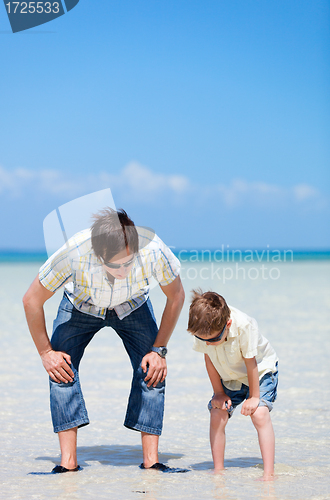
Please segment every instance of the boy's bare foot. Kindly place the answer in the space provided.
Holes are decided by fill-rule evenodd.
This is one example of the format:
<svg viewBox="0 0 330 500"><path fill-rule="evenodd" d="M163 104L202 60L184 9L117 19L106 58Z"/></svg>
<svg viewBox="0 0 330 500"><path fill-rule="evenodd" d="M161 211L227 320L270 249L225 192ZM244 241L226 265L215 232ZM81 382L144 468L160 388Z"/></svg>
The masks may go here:
<svg viewBox="0 0 330 500"><path fill-rule="evenodd" d="M221 474L225 472L223 471L227 470L223 467L221 468L214 468L211 472L214 474Z"/></svg>
<svg viewBox="0 0 330 500"><path fill-rule="evenodd" d="M256 481L272 481L276 479L277 479L277 475L276 477L274 473L270 473L272 474L264 474L261 478L257 478Z"/></svg>

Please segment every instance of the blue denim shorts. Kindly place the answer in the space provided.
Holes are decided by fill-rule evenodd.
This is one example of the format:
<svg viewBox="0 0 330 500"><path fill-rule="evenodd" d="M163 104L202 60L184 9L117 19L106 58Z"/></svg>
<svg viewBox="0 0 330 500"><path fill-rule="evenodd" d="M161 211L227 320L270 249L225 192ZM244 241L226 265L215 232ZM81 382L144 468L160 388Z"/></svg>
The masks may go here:
<svg viewBox="0 0 330 500"><path fill-rule="evenodd" d="M259 383L260 391L260 397L259 406L267 406L270 412L273 408L273 404L275 401L277 396L278 376L278 368L275 372L270 372L264 375L261 379ZM226 408L230 419L236 407L240 404L245 400L249 398L249 387L243 384L240 390L236 391L230 390L224 386L223 381L222 384L225 394L231 398L232 404L231 408ZM210 412L212 408L211 399L207 405ZM278 361L276 364L276 369L278 366Z"/></svg>
<svg viewBox="0 0 330 500"><path fill-rule="evenodd" d="M57 317L54 322L53 332L51 343L54 350L67 352L71 357L71 368L74 374L74 382L64 383L57 383L50 378L50 402L53 425L56 432L87 425L89 420L81 388L79 376L79 365L85 349L96 333L103 327L112 327L122 340L131 362L133 370L132 383L124 425L131 429L157 435L161 435L163 419L165 390L165 381L158 383L156 387L148 387L144 379L146 375L142 370L141 363L143 356L149 352L158 334L158 330L151 303L149 299L141 306L133 311L125 319L120 320L114 310L108 310L105 319L93 317L76 309L65 294L59 306Z"/></svg>

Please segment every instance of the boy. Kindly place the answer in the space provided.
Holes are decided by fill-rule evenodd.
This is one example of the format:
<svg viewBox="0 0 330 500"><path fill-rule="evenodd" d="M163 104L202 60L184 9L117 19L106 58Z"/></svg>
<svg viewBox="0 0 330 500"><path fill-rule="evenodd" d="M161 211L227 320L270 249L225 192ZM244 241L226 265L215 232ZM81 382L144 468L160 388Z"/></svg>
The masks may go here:
<svg viewBox="0 0 330 500"><path fill-rule="evenodd" d="M208 406L211 415L210 420L210 441L215 470L224 470L225 427L235 408L244 401L241 411L242 415L250 416L257 431L264 467L263 480L271 480L274 476L275 437L270 415L277 393L278 367L278 358L270 343L259 333L256 321L234 307L229 307L223 297L214 292L203 292L193 290L193 297L189 312L188 331L195 336L194 350L204 353L207 371L213 388L214 394Z"/></svg>

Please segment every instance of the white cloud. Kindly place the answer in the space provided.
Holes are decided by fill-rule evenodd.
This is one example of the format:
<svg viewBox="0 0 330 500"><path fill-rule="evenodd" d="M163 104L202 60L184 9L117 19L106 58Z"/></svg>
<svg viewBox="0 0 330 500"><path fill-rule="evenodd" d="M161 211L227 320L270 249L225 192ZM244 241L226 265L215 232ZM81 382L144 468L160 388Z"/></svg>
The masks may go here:
<svg viewBox="0 0 330 500"><path fill-rule="evenodd" d="M9 171L5 170L4 168L0 166L0 193L3 193L13 191L15 188L15 183L12 175L11 175Z"/></svg>
<svg viewBox="0 0 330 500"><path fill-rule="evenodd" d="M17 168L14 172L14 177L16 177L16 179L20 179L24 181L31 180L35 175L35 173L25 168Z"/></svg>
<svg viewBox="0 0 330 500"><path fill-rule="evenodd" d="M87 188L88 184L77 176L68 176L59 171L51 170L42 170L37 174L38 189L45 193L48 193L52 195L59 195L64 196L71 195L74 197L79 195L81 191Z"/></svg>
<svg viewBox="0 0 330 500"><path fill-rule="evenodd" d="M178 194L187 191L190 183L188 177L177 175L166 175L157 173L137 162L131 162L126 166L117 174L108 176L109 181L111 186L117 187L126 190L131 195L141 197L142 193L147 196L154 195L152 196L163 194L167 191L171 191Z"/></svg>
<svg viewBox="0 0 330 500"><path fill-rule="evenodd" d="M277 204L284 205L302 203L313 200L318 202L317 207L323 207L328 204L325 196L317 189L313 186L305 184L300 184L288 187L262 182L249 182L243 179L234 179L230 184L226 185L220 184L213 188L222 196L224 204L227 208L231 208L240 207L247 203L257 206L261 206L268 207Z"/></svg>
<svg viewBox="0 0 330 500"><path fill-rule="evenodd" d="M225 197L225 201L228 207L240 206L247 202L255 204L269 204L276 200L283 199L287 196L287 189L274 184L269 184L262 182L249 182L242 179L235 179L228 187L227 196Z"/></svg>
<svg viewBox="0 0 330 500"><path fill-rule="evenodd" d="M195 184L186 176L160 173L155 172L137 162L131 162L121 170L116 173L101 172L87 176L77 176L60 171L47 169L36 171L24 168L17 168L11 172L0 166L0 193L9 195L14 198L24 197L26 193L42 196L54 197L54 205L58 205L65 201L108 187L113 191L115 203L119 197L122 202L137 202L143 205L157 202L178 203L189 205L224 207L230 209L247 206L269 207L295 204L300 206L311 205L310 201L318 201L312 205L316 208L324 208L328 203L327 198L313 186L306 184L299 184L289 187L263 182L249 182L243 179L233 179L231 183L225 184L212 183L212 179L203 185Z"/></svg>
<svg viewBox="0 0 330 500"><path fill-rule="evenodd" d="M320 194L317 189L316 189L312 186L305 184L301 184L294 186L293 191L295 197L298 202L312 199L319 198Z"/></svg>
<svg viewBox="0 0 330 500"><path fill-rule="evenodd" d="M73 197L78 196L83 188L85 190L88 184L83 182L78 182L74 176L67 176L65 173L55 170L46 169L37 171L25 168L17 168L11 171L0 166L0 192L16 199L22 197L27 193L35 193L39 195L52 196L59 196L64 197L69 195Z"/></svg>

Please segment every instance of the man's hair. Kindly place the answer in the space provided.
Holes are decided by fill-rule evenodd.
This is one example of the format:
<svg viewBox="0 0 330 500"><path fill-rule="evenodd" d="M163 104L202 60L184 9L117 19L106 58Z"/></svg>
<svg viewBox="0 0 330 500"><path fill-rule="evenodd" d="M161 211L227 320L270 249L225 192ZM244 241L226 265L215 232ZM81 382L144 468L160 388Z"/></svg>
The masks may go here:
<svg viewBox="0 0 330 500"><path fill-rule="evenodd" d="M193 296L189 311L188 331L193 334L199 335L207 337L211 336L213 333L222 331L230 317L230 310L224 298L219 294L210 291L203 293L201 289L192 290Z"/></svg>
<svg viewBox="0 0 330 500"><path fill-rule="evenodd" d="M139 248L139 240L137 231L134 223L123 209L116 211L111 208L107 207L92 216L94 221L91 227L91 241L93 250L97 257L100 257L108 262L116 255L126 248L132 253L137 253Z"/></svg>

